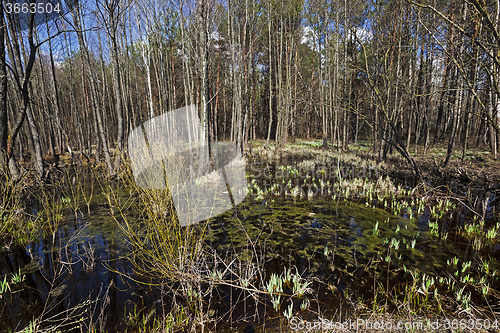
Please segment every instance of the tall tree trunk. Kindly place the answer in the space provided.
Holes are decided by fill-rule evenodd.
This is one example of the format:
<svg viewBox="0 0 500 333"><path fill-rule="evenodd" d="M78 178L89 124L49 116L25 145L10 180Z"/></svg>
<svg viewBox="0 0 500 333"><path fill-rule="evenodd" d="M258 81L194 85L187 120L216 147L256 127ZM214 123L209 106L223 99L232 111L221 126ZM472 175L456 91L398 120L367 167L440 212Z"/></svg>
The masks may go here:
<svg viewBox="0 0 500 333"><path fill-rule="evenodd" d="M28 20L28 35L29 53L26 57L24 71L22 65L19 44L19 35L16 30L18 26L12 23L10 16L6 15L8 26L11 27L12 38L10 38L12 45L9 49L11 54L9 56L16 64L13 69L17 74L17 82L22 104L17 118L14 123L13 128L7 141L7 154L9 161L9 167L14 179L19 176L13 153L14 144L21 127L27 114L31 112L30 108L29 87L29 83L35 60L37 48L34 42L34 14L30 14ZM43 163L38 163L41 159L41 151L39 148L40 156L35 157L37 161L36 166L38 175L43 177ZM35 153L36 148L31 152Z"/></svg>
<svg viewBox="0 0 500 333"><path fill-rule="evenodd" d="M100 140L102 145L105 156L105 160L109 173L113 174L113 169L110 156L103 124L102 125L101 109L97 100L98 95L95 74L91 71L90 55L84 39L82 22L81 21L81 14L77 6L72 13L76 28L76 31L79 44L82 51L82 64L84 76L89 80L89 90L91 105L91 107L95 109L95 113L97 117ZM80 120L78 115L77 121ZM105 82L101 83L105 86ZM73 95L72 99L75 100ZM81 147L81 148L83 152L83 147ZM104 72L104 67L102 69Z"/></svg>
<svg viewBox="0 0 500 333"><path fill-rule="evenodd" d="M446 167L448 167L451 160L451 158L456 139L459 125L460 127L461 112L463 96L463 90L464 84L460 75L459 80L455 96L455 103L453 109L453 120L450 139L449 141L446 158L443 164Z"/></svg>
<svg viewBox="0 0 500 333"><path fill-rule="evenodd" d="M489 127L489 135L490 147L492 155L494 159L497 159L498 155L498 151L496 133L493 125L490 121L488 125ZM492 121L493 120L495 119L495 115L497 111L496 108L497 104L495 100L495 96L492 90L494 89L490 89L489 96L488 111L489 117Z"/></svg>
<svg viewBox="0 0 500 333"><path fill-rule="evenodd" d="M8 125L7 94L7 83L6 60L5 37L5 30L3 6L3 0L0 6L0 172L5 172L8 160L7 151Z"/></svg>
<svg viewBox="0 0 500 333"><path fill-rule="evenodd" d="M56 71L54 57L52 49L52 42L49 38L49 54L50 58L52 81L51 79L52 89L51 88L53 102L55 103L55 126L56 126L59 138L59 146L58 153L61 154L64 149L64 143L69 144L69 139L65 129L63 128L61 120L61 108L60 95L56 75ZM49 34L49 26L47 22L47 34Z"/></svg>
<svg viewBox="0 0 500 333"><path fill-rule="evenodd" d="M112 81L115 106L115 110L117 117L117 148L118 150L115 162L113 173L117 173L121 163L121 154L123 154L124 131L123 108L123 97L121 81L121 76L119 60L119 50L117 33L119 16L121 8L120 7L120 0L105 0L106 12L107 12L106 27L111 55L112 75Z"/></svg>
<svg viewBox="0 0 500 333"><path fill-rule="evenodd" d="M266 149L270 148L269 147L269 143L271 132L273 119L272 104L273 95L272 90L272 50L271 29L272 25L271 14L271 1L268 7L268 44L269 42L268 49L268 57L269 55L268 63L269 61L268 68L269 91L269 101L268 105L269 111L269 121L267 137L266 144Z"/></svg>

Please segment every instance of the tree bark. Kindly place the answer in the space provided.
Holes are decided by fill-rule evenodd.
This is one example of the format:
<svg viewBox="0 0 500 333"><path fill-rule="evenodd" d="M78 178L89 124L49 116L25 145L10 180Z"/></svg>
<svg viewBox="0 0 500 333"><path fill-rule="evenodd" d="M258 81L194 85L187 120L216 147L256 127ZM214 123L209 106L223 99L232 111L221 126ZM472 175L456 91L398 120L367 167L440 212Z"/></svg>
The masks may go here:
<svg viewBox="0 0 500 333"><path fill-rule="evenodd" d="M4 13L3 9L4 1L0 2L0 171L5 173L8 160L7 149L8 127L7 93L7 81L6 60L5 37L5 32Z"/></svg>

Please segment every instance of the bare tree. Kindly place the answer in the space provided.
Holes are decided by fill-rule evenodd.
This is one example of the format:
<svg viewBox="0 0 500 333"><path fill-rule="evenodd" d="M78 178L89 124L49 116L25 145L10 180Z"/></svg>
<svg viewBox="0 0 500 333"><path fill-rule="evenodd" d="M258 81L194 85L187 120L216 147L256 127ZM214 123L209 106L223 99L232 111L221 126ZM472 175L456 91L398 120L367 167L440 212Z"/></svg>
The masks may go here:
<svg viewBox="0 0 500 333"><path fill-rule="evenodd" d="M19 111L7 141L7 155L10 171L14 178L18 178L19 174L14 157L14 143L20 130L26 116L29 121L29 127L34 145L33 157L36 161L35 165L37 170L37 174L41 177L43 176L43 164L40 143L38 135L38 131L32 115L30 97L29 91L30 89L29 85L32 71L35 63L37 50L41 44L35 43L34 36L35 27L34 24L34 13L28 14L27 35L28 50L25 59L25 63L21 59L20 41L24 50L23 38L20 38L20 25L12 23L20 21L13 20L10 15L6 14L8 30L10 34L10 42L7 42L9 53L9 57L14 64L10 67L13 73L17 90L21 103L21 107Z"/></svg>
<svg viewBox="0 0 500 333"><path fill-rule="evenodd" d="M119 53L120 53L119 44L118 28L124 11L128 4L124 3L120 0L104 0L103 2L99 1L96 1L96 5L104 22L106 29L111 56L112 76L112 81L114 97L114 104L117 117L117 146L118 152L115 160L113 173L117 173L121 163L121 156L124 152L124 120L123 115L124 103L126 100L123 93Z"/></svg>
<svg viewBox="0 0 500 333"><path fill-rule="evenodd" d="M4 1L2 0L0 7L0 170L4 171L6 168L8 160L7 146L8 130L8 121L7 98L7 81L8 79L7 74L6 61L5 38L5 27L3 5L4 7Z"/></svg>
<svg viewBox="0 0 500 333"><path fill-rule="evenodd" d="M85 32L81 18L81 7L76 6L72 13L74 25L82 55L82 64L83 72L89 83L89 92L91 104L97 119L99 135L105 157L105 161L110 175L113 171L113 170L107 142L107 138L105 133L102 116L103 112L101 110L98 100L97 83L97 79L92 69L90 58L90 53L85 40L84 32ZM75 103L73 95L73 103Z"/></svg>

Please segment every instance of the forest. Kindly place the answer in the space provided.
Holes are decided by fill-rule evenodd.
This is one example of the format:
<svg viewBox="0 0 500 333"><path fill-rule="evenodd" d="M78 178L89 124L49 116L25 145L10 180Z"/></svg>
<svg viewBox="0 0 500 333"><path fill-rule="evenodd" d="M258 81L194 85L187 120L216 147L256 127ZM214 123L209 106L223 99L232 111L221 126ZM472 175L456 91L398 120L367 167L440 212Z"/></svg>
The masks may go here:
<svg viewBox="0 0 500 333"><path fill-rule="evenodd" d="M432 316L444 329L454 321L478 332L497 326L500 281L497 275L500 232L500 162L500 1L484 0L239 0L2 0L0 19L0 332L94 332L289 331L298 328L315 333L317 320L385 320L393 326L404 320L419 323ZM146 138L154 127L170 133L159 121L182 109L197 120L187 124L191 165L168 159L167 147ZM197 203L222 206L212 191L230 195L229 207L194 219L176 202L173 184L182 184L186 175L192 183ZM150 161L132 145L138 132L160 164L161 187L141 186L136 169ZM191 135L208 148L207 168L193 171ZM222 150L234 150L235 160L217 172ZM230 168L246 183L236 191Z"/></svg>
<svg viewBox="0 0 500 333"><path fill-rule="evenodd" d="M1 57L0 149L3 165L10 165L13 176L18 173L18 162L26 161L39 177L46 177L49 161L70 150L105 163L110 174L116 173L120 163L111 159L127 150L126 139L131 130L146 120L186 105L200 105L200 118L208 124L207 136L214 140L231 140L243 146L258 139L275 142L278 149L298 138L321 138L324 147L331 145L342 151L359 140L368 140L380 160L386 160L388 152L395 150L420 173L410 153L425 154L431 146L440 145L447 147L444 165L448 165L454 151L460 151L465 158L469 146L487 149L495 159L498 155L500 90L498 84L499 53L498 4L494 2L460 1L445 2L367 1L129 1L106 1L67 4L67 14L47 22L4 12Z"/></svg>

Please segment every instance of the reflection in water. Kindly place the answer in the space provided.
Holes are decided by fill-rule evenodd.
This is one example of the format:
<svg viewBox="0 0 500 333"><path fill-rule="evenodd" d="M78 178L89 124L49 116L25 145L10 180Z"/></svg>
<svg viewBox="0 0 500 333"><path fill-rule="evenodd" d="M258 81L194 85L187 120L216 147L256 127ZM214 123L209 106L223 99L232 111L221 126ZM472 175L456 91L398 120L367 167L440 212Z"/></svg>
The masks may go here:
<svg viewBox="0 0 500 333"><path fill-rule="evenodd" d="M159 293L156 289L138 285L117 272L121 272L135 279L139 279L133 272L131 263L119 254L127 250L124 236L108 215L107 209L95 208L90 220L82 218L70 220L58 229L54 237L42 238L23 247L14 247L9 251L0 253L0 267L2 275L16 273L20 268L26 279L20 284L16 293L12 293L11 299L0 298L0 308L4 310L0 315L0 331L13 327L19 329L27 326L31 320L44 312L44 319L56 315L60 320L71 309L78 308L80 313L74 314L75 319L86 318L94 323L105 318L102 329L111 330L124 328L124 315L134 307L153 306L159 297ZM79 306L87 301L93 301L80 308ZM105 314L99 319L101 312ZM66 329L76 325L69 325Z"/></svg>
<svg viewBox="0 0 500 333"><path fill-rule="evenodd" d="M475 260L477 253L455 243L437 241L428 231L430 213L427 208L419 218L412 220L392 215L383 210L350 202L337 202L320 197L309 200L289 200L276 196L273 200L247 198L234 210L228 211L210 221L207 230L206 243L208 248L242 257L249 247L247 235L264 258L266 278L272 273L282 274L284 267L295 266L300 274L313 275L325 283L313 285L323 310L333 310L342 300L346 292L372 298L374 279L381 279L393 285L406 279L401 272L392 271L389 277L381 254L385 255L392 238L402 246L391 260L392 267L405 265L421 272L441 274L450 271L445 262L456 255L461 261ZM76 316L88 318L103 330L113 331L125 329L126 322L124 316L135 308L160 308L161 291L157 288L136 284L142 278L134 273L132 265L124 256L129 250L125 237L109 215L109 209L99 206L92 206L92 216L69 220L58 228L54 236L42 237L25 247L14 247L0 254L0 268L2 276L6 274L10 277L21 269L26 279L0 300L0 332L12 328L20 329L45 311L44 318L60 315L90 299ZM227 321L240 319L251 313L258 314L258 319L264 318L266 311L271 307L268 300L261 303L262 309L256 307L249 302L236 301L246 297L241 290L222 285L213 296L212 306L217 314L232 313ZM238 277L228 274L224 279L236 281ZM418 240L414 248L406 246L414 240ZM99 326L98 320L103 318L101 314L107 319ZM373 230L378 221L378 232ZM168 304L162 311L169 311ZM382 264L374 265L375 260Z"/></svg>

